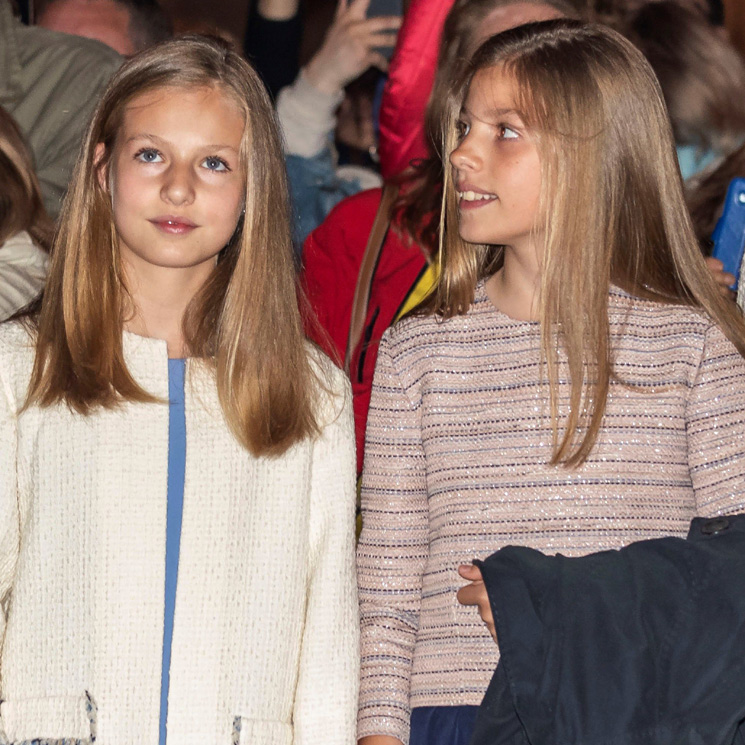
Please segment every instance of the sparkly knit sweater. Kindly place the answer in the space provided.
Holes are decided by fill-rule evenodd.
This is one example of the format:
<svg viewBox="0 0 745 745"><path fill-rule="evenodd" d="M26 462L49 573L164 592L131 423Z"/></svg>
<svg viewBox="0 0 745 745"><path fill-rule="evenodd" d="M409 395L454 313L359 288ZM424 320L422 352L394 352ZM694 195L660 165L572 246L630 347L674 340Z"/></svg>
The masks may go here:
<svg viewBox="0 0 745 745"><path fill-rule="evenodd" d="M362 625L362 670L358 735L389 734L407 742L411 707L479 704L498 660L498 651L474 609L460 606L454 594L464 583L457 574L457 566L513 543L570 556L619 547L637 540L686 533L690 518L745 510L745 362L715 324L694 309L639 300L613 288L609 297L609 316L616 380L612 382L598 442L584 465L575 469L551 465L552 435L546 382L541 383L540 324L513 320L492 306L481 283L468 313L445 321L434 317L409 317L387 332L380 346L368 423L362 493L363 529L357 553ZM559 415L568 412L569 390L567 367L559 361Z"/></svg>

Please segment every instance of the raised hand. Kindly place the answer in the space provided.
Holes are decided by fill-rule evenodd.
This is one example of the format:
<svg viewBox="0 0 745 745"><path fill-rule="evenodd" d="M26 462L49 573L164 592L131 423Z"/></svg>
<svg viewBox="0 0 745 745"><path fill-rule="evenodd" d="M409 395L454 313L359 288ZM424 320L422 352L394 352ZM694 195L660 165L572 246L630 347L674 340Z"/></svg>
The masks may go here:
<svg viewBox="0 0 745 745"><path fill-rule="evenodd" d="M322 46L305 68L305 76L316 88L330 94L338 93L346 85L370 67L376 67L384 71L387 69L387 60L377 49L395 44L397 31L401 24L401 18L396 16L382 16L368 19L366 15L370 0L339 0L333 22L328 30Z"/></svg>

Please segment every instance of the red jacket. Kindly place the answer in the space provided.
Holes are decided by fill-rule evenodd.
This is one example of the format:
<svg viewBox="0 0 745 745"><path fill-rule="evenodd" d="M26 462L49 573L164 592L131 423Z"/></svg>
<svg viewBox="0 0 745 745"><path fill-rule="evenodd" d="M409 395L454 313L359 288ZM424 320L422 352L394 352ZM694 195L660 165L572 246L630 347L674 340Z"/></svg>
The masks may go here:
<svg viewBox="0 0 745 745"><path fill-rule="evenodd" d="M348 337L352 303L361 262L381 197L381 189L359 193L342 201L307 239L304 246L301 282L324 333L308 323L307 334L335 358L343 361ZM433 82L442 26L454 0L413 0L400 32L381 106L379 151L383 176L389 178L406 169L411 161L428 155L424 135L424 113ZM378 345L383 333L393 322L427 263L422 248L415 244L407 245L401 237L394 222L387 235L373 280L362 340L352 355L350 371L353 391L357 446L358 472L362 466L365 427Z"/></svg>

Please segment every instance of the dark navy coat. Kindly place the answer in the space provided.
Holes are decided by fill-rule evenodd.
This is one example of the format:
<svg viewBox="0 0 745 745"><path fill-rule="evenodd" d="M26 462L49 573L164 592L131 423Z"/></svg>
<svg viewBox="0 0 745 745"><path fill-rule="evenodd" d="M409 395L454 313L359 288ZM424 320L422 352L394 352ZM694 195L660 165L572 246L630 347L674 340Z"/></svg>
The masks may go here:
<svg viewBox="0 0 745 745"><path fill-rule="evenodd" d="M745 515L694 520L687 539L667 538L637 542L623 549L574 558L547 556L525 547L504 547L481 564L495 622L502 657L479 711L472 745L745 745Z"/></svg>

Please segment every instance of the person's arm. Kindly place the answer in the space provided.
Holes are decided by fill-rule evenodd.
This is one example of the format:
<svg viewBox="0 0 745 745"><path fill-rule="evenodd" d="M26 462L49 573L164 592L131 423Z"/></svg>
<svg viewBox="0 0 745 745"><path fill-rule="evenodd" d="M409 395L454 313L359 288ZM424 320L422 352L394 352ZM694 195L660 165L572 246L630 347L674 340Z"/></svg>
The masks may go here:
<svg viewBox="0 0 745 745"><path fill-rule="evenodd" d="M407 10L395 52L389 68L389 75L381 101L379 149L382 177L386 179L393 177L408 168L412 159L428 157L430 153L424 129L426 108L433 86L443 26L454 0L412 0Z"/></svg>
<svg viewBox="0 0 745 745"><path fill-rule="evenodd" d="M358 731L360 738L376 735L407 741L410 723L410 683L413 655L418 627L423 573L428 553L428 505L419 406L410 399L392 359L387 332L380 344L368 421L367 440L362 485L362 513L363 525L357 552L361 625L361 680Z"/></svg>
<svg viewBox="0 0 745 745"><path fill-rule="evenodd" d="M325 408L326 423L313 445L310 503L307 602L298 680L293 717L296 742L347 745L353 741L356 714L359 664L359 627L354 558L355 506L356 501L354 435L349 385L342 373L324 359L324 367L331 370L329 398L334 398Z"/></svg>
<svg viewBox="0 0 745 745"><path fill-rule="evenodd" d="M717 325L711 325L705 334L700 362L688 394L686 413L686 426L689 468L695 495L697 515L705 517L745 511L745 361Z"/></svg>
<svg viewBox="0 0 745 745"><path fill-rule="evenodd" d="M339 0L335 16L322 45L291 86L284 88L278 96L277 111L284 138L284 147L287 154L310 158L317 156L323 149L328 147L336 122L335 112L342 99L344 86L372 66L383 70L387 69L387 61L376 49L394 44L401 19L397 17L365 18L370 0Z"/></svg>
<svg viewBox="0 0 745 745"><path fill-rule="evenodd" d="M248 18L244 40L244 53L254 66L265 84L271 96L275 98L280 90L291 83L298 74L299 64L299 52L302 35L302 19L299 7L299 0L260 0Z"/></svg>

